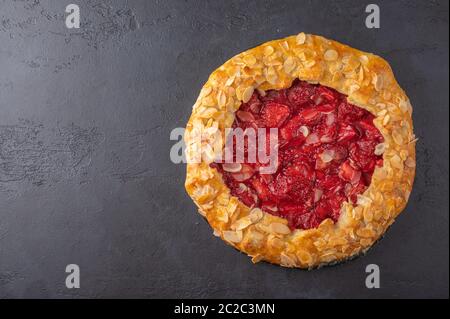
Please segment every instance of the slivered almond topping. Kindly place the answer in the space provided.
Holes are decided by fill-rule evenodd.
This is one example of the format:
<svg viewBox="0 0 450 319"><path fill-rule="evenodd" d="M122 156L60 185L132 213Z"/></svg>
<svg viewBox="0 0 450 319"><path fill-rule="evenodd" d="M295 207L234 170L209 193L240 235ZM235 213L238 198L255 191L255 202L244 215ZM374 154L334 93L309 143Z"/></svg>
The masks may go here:
<svg viewBox="0 0 450 319"><path fill-rule="evenodd" d="M407 167L414 168L416 165L415 161L412 157L408 157L405 162L405 164Z"/></svg>
<svg viewBox="0 0 450 319"><path fill-rule="evenodd" d="M285 242L282 240L272 235L269 235L268 242L269 245L276 249L283 249L285 246Z"/></svg>
<svg viewBox="0 0 450 319"><path fill-rule="evenodd" d="M266 56L270 56L272 53L273 55L274 49L272 46L269 45L265 47L264 50L264 55Z"/></svg>
<svg viewBox="0 0 450 319"><path fill-rule="evenodd" d="M266 92L263 90L258 88L257 90L259 94L263 97L266 96Z"/></svg>
<svg viewBox="0 0 450 319"><path fill-rule="evenodd" d="M305 43L306 39L306 34L303 32L302 32L297 35L296 40L297 44L302 45Z"/></svg>
<svg viewBox="0 0 450 319"><path fill-rule="evenodd" d="M375 236L375 231L369 228L363 228L361 229L357 229L356 234L360 237L366 238L370 238Z"/></svg>
<svg viewBox="0 0 450 319"><path fill-rule="evenodd" d="M403 144L403 139L402 134L398 131L400 130L394 130L392 134L393 140L394 140L396 144L401 145Z"/></svg>
<svg viewBox="0 0 450 319"><path fill-rule="evenodd" d="M248 216L252 223L256 223L260 221L263 218L264 214L262 210L258 208L255 208L250 211Z"/></svg>
<svg viewBox="0 0 450 319"><path fill-rule="evenodd" d="M400 157L396 154L391 158L391 161L390 161L393 167L397 168L398 169L402 169L403 167L402 161Z"/></svg>
<svg viewBox="0 0 450 319"><path fill-rule="evenodd" d="M362 205L364 206L368 205L372 203L372 199L371 199L368 197L361 195L358 194L357 197L357 203L358 205Z"/></svg>
<svg viewBox="0 0 450 319"><path fill-rule="evenodd" d="M338 52L336 50L330 49L325 52L324 57L326 61L333 61L337 60L338 56Z"/></svg>
<svg viewBox="0 0 450 319"><path fill-rule="evenodd" d="M289 50L289 45L287 41L283 41L281 44L281 45L285 50Z"/></svg>
<svg viewBox="0 0 450 319"><path fill-rule="evenodd" d="M360 89L360 86L356 84L353 84L349 86L349 94L352 94Z"/></svg>
<svg viewBox="0 0 450 319"><path fill-rule="evenodd" d="M257 263L263 260L264 257L262 256L264 255L258 254L252 257L252 261L253 263Z"/></svg>
<svg viewBox="0 0 450 319"><path fill-rule="evenodd" d="M385 145L384 143L380 143L376 145L375 149L374 154L378 156L382 155L385 151Z"/></svg>
<svg viewBox="0 0 450 319"><path fill-rule="evenodd" d="M376 74L374 74L372 79L372 83L376 91L380 92L382 88L383 83L382 78L382 77Z"/></svg>
<svg viewBox="0 0 450 319"><path fill-rule="evenodd" d="M242 192L246 192L248 189L248 188L245 184L241 183L239 183L238 187L241 193Z"/></svg>
<svg viewBox="0 0 450 319"><path fill-rule="evenodd" d="M284 224L274 222L276 223L271 223L270 226L271 231L275 233L287 235L288 234L291 232L288 226Z"/></svg>
<svg viewBox="0 0 450 319"><path fill-rule="evenodd" d="M319 142L319 136L315 133L308 135L308 137L306 139L306 144L314 144Z"/></svg>
<svg viewBox="0 0 450 319"><path fill-rule="evenodd" d="M325 150L320 156L322 161L325 163L331 162L334 158L335 154L335 151L333 150Z"/></svg>
<svg viewBox="0 0 450 319"><path fill-rule="evenodd" d="M204 97L208 96L212 91L212 87L208 86L210 87L204 87L201 92L201 96Z"/></svg>
<svg viewBox="0 0 450 319"><path fill-rule="evenodd" d="M291 57L289 57L285 60L284 65L284 70L286 73L290 73L295 67L295 62L293 58Z"/></svg>
<svg viewBox="0 0 450 319"><path fill-rule="evenodd" d="M222 166L225 172L226 171L231 173L235 173L240 171L242 167L243 166L239 163L224 163Z"/></svg>
<svg viewBox="0 0 450 319"><path fill-rule="evenodd" d="M362 55L359 57L359 62L360 60L361 64L365 64L364 65L368 63L369 61L369 60L368 56L364 55Z"/></svg>
<svg viewBox="0 0 450 319"><path fill-rule="evenodd" d="M244 103L247 103L250 99L254 91L254 88L252 86L248 86L250 87L247 87L244 91L242 95L242 99Z"/></svg>
<svg viewBox="0 0 450 319"><path fill-rule="evenodd" d="M221 108L225 107L226 103L226 96L223 91L219 91L219 92L217 96L217 101L220 108L221 106Z"/></svg>
<svg viewBox="0 0 450 319"><path fill-rule="evenodd" d="M256 58L252 55L247 55L243 58L244 61L248 66L252 66L257 62Z"/></svg>
<svg viewBox="0 0 450 319"><path fill-rule="evenodd" d="M226 241L233 243L240 243L242 240L243 236L242 231L223 231L223 236Z"/></svg>
<svg viewBox="0 0 450 319"><path fill-rule="evenodd" d="M252 224L252 222L249 217L245 217L238 220L233 224L232 228L233 228L237 231L242 230L246 228Z"/></svg>
<svg viewBox="0 0 450 319"><path fill-rule="evenodd" d="M217 109L213 108L206 108L199 116L202 118L211 118L217 111Z"/></svg>
<svg viewBox="0 0 450 319"><path fill-rule="evenodd" d="M296 263L296 261L292 258L296 258L294 257L292 257L284 253L281 253L280 258L280 263L282 266L289 267L295 267Z"/></svg>
<svg viewBox="0 0 450 319"><path fill-rule="evenodd" d="M302 126L299 128L299 132L305 137L307 137L308 136L310 131L309 132L309 128L306 126Z"/></svg>
<svg viewBox="0 0 450 319"><path fill-rule="evenodd" d="M316 61L314 60L308 60L310 61L306 61L303 63L305 67L309 68L313 67L316 63Z"/></svg>
<svg viewBox="0 0 450 319"><path fill-rule="evenodd" d="M231 86L235 80L235 76L230 76L232 77L229 77L225 83L225 86Z"/></svg>

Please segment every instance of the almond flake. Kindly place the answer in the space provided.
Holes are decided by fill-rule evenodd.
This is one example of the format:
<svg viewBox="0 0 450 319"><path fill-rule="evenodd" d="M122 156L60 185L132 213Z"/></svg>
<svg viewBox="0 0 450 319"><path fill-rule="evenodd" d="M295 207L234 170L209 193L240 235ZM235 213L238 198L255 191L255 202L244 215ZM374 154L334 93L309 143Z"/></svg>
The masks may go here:
<svg viewBox="0 0 450 319"><path fill-rule="evenodd" d="M337 60L338 56L338 52L336 50L330 49L325 52L324 57L326 61L333 61Z"/></svg>
<svg viewBox="0 0 450 319"><path fill-rule="evenodd" d="M373 200L368 197L361 195L358 194L357 197L357 205L367 206L371 204Z"/></svg>
<svg viewBox="0 0 450 319"><path fill-rule="evenodd" d="M276 223L271 223L270 226L271 231L275 233L282 234L287 235L285 234L290 234L291 231L290 230L288 226L284 224L275 222Z"/></svg>
<svg viewBox="0 0 450 319"><path fill-rule="evenodd" d="M232 77L229 77L225 83L225 86L231 86L235 80L235 76L230 76Z"/></svg>
<svg viewBox="0 0 450 319"><path fill-rule="evenodd" d="M252 86L248 86L250 87L247 87L244 91L242 95L242 101L245 103L247 103L250 99L254 91L254 88Z"/></svg>
<svg viewBox="0 0 450 319"><path fill-rule="evenodd" d="M374 154L378 156L382 155L385 151L385 147L386 147L384 143L379 143L381 144L377 144L375 148Z"/></svg>
<svg viewBox="0 0 450 319"><path fill-rule="evenodd" d="M219 93L217 95L217 100L219 107L223 108L224 106L225 108L226 102L226 96L223 91L219 91Z"/></svg>
<svg viewBox="0 0 450 319"><path fill-rule="evenodd" d="M212 87L208 86L210 87L204 87L202 90L200 95L203 97L205 97L209 95L212 91Z"/></svg>
<svg viewBox="0 0 450 319"><path fill-rule="evenodd" d="M286 73L290 73L295 67L295 62L293 58L291 57L289 57L285 60L284 65L284 70Z"/></svg>
<svg viewBox="0 0 450 319"><path fill-rule="evenodd" d="M383 93L383 98L386 100L390 100L392 96L391 92L387 90L384 90Z"/></svg>
<svg viewBox="0 0 450 319"><path fill-rule="evenodd" d="M242 241L242 237L243 237L242 231L223 231L223 236L226 241L233 243L238 243Z"/></svg>
<svg viewBox="0 0 450 319"><path fill-rule="evenodd" d="M252 222L249 217L245 217L238 220L233 224L232 228L233 228L237 231L238 231L242 230L246 228L252 224Z"/></svg>
<svg viewBox="0 0 450 319"><path fill-rule="evenodd" d="M373 220L374 215L371 209L365 209L363 213L363 215L365 223L369 223L373 221Z"/></svg>
<svg viewBox="0 0 450 319"><path fill-rule="evenodd" d="M401 100L399 103L399 107L403 113L407 113L409 110L408 102L405 100Z"/></svg>
<svg viewBox="0 0 450 319"><path fill-rule="evenodd" d="M359 90L360 88L361 87L357 84L353 84L349 86L349 94L351 94Z"/></svg>
<svg viewBox="0 0 450 319"><path fill-rule="evenodd" d="M274 48L273 47L269 45L269 46L264 47L264 54L265 56L269 56L274 52Z"/></svg>
<svg viewBox="0 0 450 319"><path fill-rule="evenodd" d="M306 126L302 126L299 128L299 132L302 133L303 136L306 137L309 135L309 128Z"/></svg>
<svg viewBox="0 0 450 319"><path fill-rule="evenodd" d="M360 63L365 65L366 64L369 62L369 58L365 55L361 55L359 58Z"/></svg>
<svg viewBox="0 0 450 319"><path fill-rule="evenodd" d="M272 235L269 235L268 242L269 245L276 249L283 249L285 246L285 242L280 239Z"/></svg>
<svg viewBox="0 0 450 319"><path fill-rule="evenodd" d="M307 252L302 250L297 252L297 256L300 262L303 264L309 265L310 264L313 262L313 257Z"/></svg>
<svg viewBox="0 0 450 319"><path fill-rule="evenodd" d="M320 156L321 160L325 163L331 162L334 158L335 154L335 151L333 150L325 150Z"/></svg>
<svg viewBox="0 0 450 319"><path fill-rule="evenodd" d="M306 39L306 34L303 32L300 33L296 36L296 40L297 44L302 45L305 43Z"/></svg>
<svg viewBox="0 0 450 319"><path fill-rule="evenodd" d="M211 118L217 111L217 109L210 107L212 108L206 108L200 115L199 113L199 117L204 118Z"/></svg>
<svg viewBox="0 0 450 319"><path fill-rule="evenodd" d="M278 77L276 74L268 74L266 77L266 79L270 84L275 85L277 83Z"/></svg>
<svg viewBox="0 0 450 319"><path fill-rule="evenodd" d="M403 138L401 134L398 130L394 130L392 134L393 140L394 140L396 144L401 145L403 144Z"/></svg>
<svg viewBox="0 0 450 319"><path fill-rule="evenodd" d="M199 209L198 212L201 216L206 217L206 214L203 210Z"/></svg>
<svg viewBox="0 0 450 319"><path fill-rule="evenodd" d="M372 83L376 91L380 92L382 88L383 83L382 78L383 77L376 75L378 74L374 74L372 79Z"/></svg>
<svg viewBox="0 0 450 319"><path fill-rule="evenodd" d="M393 167L397 168L398 169L403 169L402 161L400 157L396 154L391 158L391 160L390 161Z"/></svg>
<svg viewBox="0 0 450 319"><path fill-rule="evenodd" d="M263 260L263 255L259 254L258 254L254 256L253 256L251 260L252 260L253 263L257 263Z"/></svg>
<svg viewBox="0 0 450 319"><path fill-rule="evenodd" d="M281 253L280 258L280 264L285 267L291 267L289 268L295 267L296 263L294 259L288 255L284 253Z"/></svg>
<svg viewBox="0 0 450 319"><path fill-rule="evenodd" d="M316 61L314 60L308 60L310 61L306 61L303 63L305 67L309 68L313 67L316 63Z"/></svg>
<svg viewBox="0 0 450 319"><path fill-rule="evenodd" d="M251 66L252 66L257 62L256 58L252 55L246 55L243 59L246 64L246 65Z"/></svg>
<svg viewBox="0 0 450 319"><path fill-rule="evenodd" d="M415 161L412 157L408 157L405 162L405 164L407 167L414 168L416 165Z"/></svg>
<svg viewBox="0 0 450 319"><path fill-rule="evenodd" d="M241 192L244 192L248 190L248 188L245 184L241 183L239 183L238 187Z"/></svg>
<svg viewBox="0 0 450 319"><path fill-rule="evenodd" d="M363 228L361 229L357 229L356 234L361 237L366 238L371 238L375 236L375 231L370 228Z"/></svg>
<svg viewBox="0 0 450 319"><path fill-rule="evenodd" d="M252 223L256 223L260 221L263 218L264 214L262 210L258 208L255 208L250 211L248 216Z"/></svg>
<svg viewBox="0 0 450 319"><path fill-rule="evenodd" d="M358 81L361 82L364 80L364 71L363 67L360 67L360 69L358 75Z"/></svg>
<svg viewBox="0 0 450 319"><path fill-rule="evenodd" d="M306 139L306 144L315 144L319 142L319 135L318 137L317 133L312 133L314 134L308 135L308 137Z"/></svg>
<svg viewBox="0 0 450 319"><path fill-rule="evenodd" d="M263 90L258 88L257 90L261 97L262 95L262 97L266 96L266 92Z"/></svg>
<svg viewBox="0 0 450 319"><path fill-rule="evenodd" d="M223 170L227 172L234 173L238 172L242 169L242 165L239 163L224 163L222 166Z"/></svg>

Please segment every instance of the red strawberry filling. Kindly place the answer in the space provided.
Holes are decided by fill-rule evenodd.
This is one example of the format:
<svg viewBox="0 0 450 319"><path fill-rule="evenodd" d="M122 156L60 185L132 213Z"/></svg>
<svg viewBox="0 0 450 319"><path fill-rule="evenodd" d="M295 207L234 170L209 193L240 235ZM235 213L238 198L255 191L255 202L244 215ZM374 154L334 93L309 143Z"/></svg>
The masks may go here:
<svg viewBox="0 0 450 319"><path fill-rule="evenodd" d="M263 97L256 90L249 102L242 104L233 125L234 128L279 128L278 168L274 174L260 174L259 167L263 164L246 162L228 169L226 164L217 163L211 164L222 173L224 181L233 195L238 197L243 203L251 207L258 207L271 214L287 219L291 228L307 229L317 227L324 219L329 218L336 222L339 217L342 203L347 200L356 203L357 195L364 192L370 184L375 167L382 165L382 157L374 154L375 146L383 141L383 137L373 123L374 116L367 111L347 102L346 96L330 88L296 80L289 89L267 91ZM244 152L246 157L248 151L247 143Z"/></svg>

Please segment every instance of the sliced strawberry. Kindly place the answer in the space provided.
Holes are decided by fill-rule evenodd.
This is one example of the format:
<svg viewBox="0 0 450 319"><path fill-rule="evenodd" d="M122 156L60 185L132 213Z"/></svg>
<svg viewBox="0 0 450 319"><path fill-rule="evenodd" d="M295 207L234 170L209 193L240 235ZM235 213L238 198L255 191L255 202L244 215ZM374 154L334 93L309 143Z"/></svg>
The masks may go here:
<svg viewBox="0 0 450 319"><path fill-rule="evenodd" d="M330 88L322 86L319 86L316 91L316 94L320 95L328 101L333 101L337 99L338 93L334 90Z"/></svg>
<svg viewBox="0 0 450 319"><path fill-rule="evenodd" d="M258 196L260 199L265 201L270 199L271 193L267 185L257 178L253 178L251 182L253 187L256 191Z"/></svg>
<svg viewBox="0 0 450 319"><path fill-rule="evenodd" d="M361 172L350 164L350 161L346 161L340 166L339 175L340 178L352 184L357 184L359 181L361 177Z"/></svg>
<svg viewBox="0 0 450 319"><path fill-rule="evenodd" d="M321 115L321 114L317 108L312 107L314 108L309 108L304 110L299 113L303 122L307 124L311 124L315 123L320 119Z"/></svg>
<svg viewBox="0 0 450 319"><path fill-rule="evenodd" d="M350 124L342 124L344 125L340 125L338 132L338 136L337 138L338 142L345 142L351 140L357 136L358 134L354 127Z"/></svg>
<svg viewBox="0 0 450 319"><path fill-rule="evenodd" d="M315 109L320 112L323 113L329 113L334 111L335 109L335 105L331 104L321 104L323 105L318 105Z"/></svg>
<svg viewBox="0 0 450 319"><path fill-rule="evenodd" d="M253 114L249 112L245 111L238 111L236 114L238 118L242 121L247 122L255 122L255 118Z"/></svg>
<svg viewBox="0 0 450 319"><path fill-rule="evenodd" d="M295 137L299 136L299 129L302 124L303 120L302 116L298 115L293 117L280 129L280 134L283 139L288 140L289 140Z"/></svg>
<svg viewBox="0 0 450 319"><path fill-rule="evenodd" d="M262 111L262 119L263 119L266 126L267 127L280 127L289 116L290 114L290 110L288 106L281 104L273 102L268 102L270 103L267 103Z"/></svg>
<svg viewBox="0 0 450 319"><path fill-rule="evenodd" d="M270 136L268 128L272 127L279 128L279 139L277 143L277 170L272 174L262 174L261 167L266 165L262 163L226 164L210 164L222 173L224 182L230 189L233 196L237 196L248 207L259 207L269 213L286 219L290 227L305 229L317 227L326 217L338 222L343 202L348 200L355 203L358 195L363 193L370 184L374 168L383 164L383 157L374 155L375 146L383 141L383 137L373 123L374 116L367 111L348 103L346 97L332 89L295 80L291 88L277 91L269 90L264 98L255 92L249 102L242 104L232 128L266 128L266 153L268 153ZM247 161L250 149L257 147L257 143L244 143L244 150Z"/></svg>
<svg viewBox="0 0 450 319"><path fill-rule="evenodd" d="M309 84L305 82L301 82L297 84L295 84L289 89L288 94L288 99L291 104L297 109L301 107L312 103L312 99L311 98L314 94L316 89L314 86Z"/></svg>

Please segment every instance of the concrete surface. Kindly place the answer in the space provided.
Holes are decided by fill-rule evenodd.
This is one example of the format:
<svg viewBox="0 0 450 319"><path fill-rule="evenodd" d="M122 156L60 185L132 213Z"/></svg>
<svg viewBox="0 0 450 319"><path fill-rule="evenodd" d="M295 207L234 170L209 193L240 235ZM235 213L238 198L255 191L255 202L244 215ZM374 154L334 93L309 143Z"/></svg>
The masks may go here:
<svg viewBox="0 0 450 319"><path fill-rule="evenodd" d="M0 0L0 297L74 298L79 297L274 297L278 298L425 297L448 297L449 225L449 100L448 1L375 1L381 7L381 29L368 29L364 26L366 1L144 1L73 0L81 9L81 29L69 30L64 25L66 1L26 0ZM212 70L237 53L266 41L300 32L319 34L380 55L389 61L400 83L408 94L414 107L415 133L419 137L417 177L409 205L381 242L365 256L345 264L309 272L282 268L266 264L252 265L249 259L214 237L208 225L201 218L183 188L185 167L169 162L170 130L185 125L198 92ZM369 290L365 286L365 266L373 262L381 267L381 288ZM79 264L81 271L81 289L65 288L65 266L72 263Z"/></svg>

